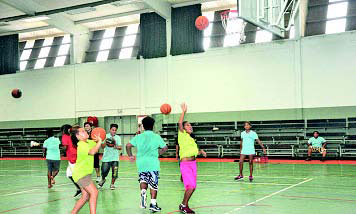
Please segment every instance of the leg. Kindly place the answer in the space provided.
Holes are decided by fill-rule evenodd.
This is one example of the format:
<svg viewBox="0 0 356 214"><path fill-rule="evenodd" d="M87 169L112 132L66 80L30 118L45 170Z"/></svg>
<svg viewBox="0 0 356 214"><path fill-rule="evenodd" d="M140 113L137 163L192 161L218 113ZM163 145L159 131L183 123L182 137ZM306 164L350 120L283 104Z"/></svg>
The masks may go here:
<svg viewBox="0 0 356 214"><path fill-rule="evenodd" d="M188 204L189 201L191 197L195 190L196 189L187 189L185 192L184 197L182 203L184 206L189 207Z"/></svg>
<svg viewBox="0 0 356 214"><path fill-rule="evenodd" d="M113 161L112 164L112 181L111 183L113 186L118 176L118 172L119 162L117 161Z"/></svg>
<svg viewBox="0 0 356 214"><path fill-rule="evenodd" d="M100 169L99 168L95 168L96 173L97 177L100 177Z"/></svg>
<svg viewBox="0 0 356 214"><path fill-rule="evenodd" d="M240 176L243 176L243 168L244 160L246 156L246 155L241 154L240 157L239 166Z"/></svg>
<svg viewBox="0 0 356 214"><path fill-rule="evenodd" d="M98 184L101 188L103 186L106 180L105 178L106 178L110 170L110 162L103 162L102 165L101 169L102 171L102 178L99 182Z"/></svg>
<svg viewBox="0 0 356 214"><path fill-rule="evenodd" d="M185 162L182 162L181 169L182 172L185 189L185 192L184 197L182 203L185 207L189 207L189 201L196 188L197 167L195 161L189 161Z"/></svg>
<svg viewBox="0 0 356 214"><path fill-rule="evenodd" d="M98 191L96 187L93 182L89 182L91 183L83 189L89 193L89 202L90 214L96 214L97 199L98 195Z"/></svg>
<svg viewBox="0 0 356 214"><path fill-rule="evenodd" d="M253 171L253 158L254 156L253 155L249 155L249 163L250 173L250 177L252 177Z"/></svg>
<svg viewBox="0 0 356 214"><path fill-rule="evenodd" d="M76 187L78 191L79 189L80 191L80 189L79 185L75 182L71 176L69 177L68 177L73 183Z"/></svg>
<svg viewBox="0 0 356 214"><path fill-rule="evenodd" d="M47 175L48 179L48 188L52 188L52 172L50 171L49 170Z"/></svg>
<svg viewBox="0 0 356 214"><path fill-rule="evenodd" d="M77 201L71 213L72 214L77 214L79 211L89 199L89 193L83 188L81 188L82 193L82 197Z"/></svg>
<svg viewBox="0 0 356 214"><path fill-rule="evenodd" d="M306 161L310 161L311 160L312 148L310 145L308 148L308 156L306 160Z"/></svg>
<svg viewBox="0 0 356 214"><path fill-rule="evenodd" d="M322 157L325 158L327 153L327 151L325 149L322 153Z"/></svg>
<svg viewBox="0 0 356 214"><path fill-rule="evenodd" d="M142 180L140 180L140 191L141 189L140 196L140 201L141 199L140 207L144 209L146 208L146 198L147 190L148 186L146 182Z"/></svg>

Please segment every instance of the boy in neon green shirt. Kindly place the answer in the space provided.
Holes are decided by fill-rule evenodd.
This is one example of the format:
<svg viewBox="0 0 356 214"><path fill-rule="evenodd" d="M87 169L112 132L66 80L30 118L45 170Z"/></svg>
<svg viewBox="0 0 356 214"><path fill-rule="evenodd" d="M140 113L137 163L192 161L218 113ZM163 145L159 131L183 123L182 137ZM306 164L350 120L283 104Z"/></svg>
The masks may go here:
<svg viewBox="0 0 356 214"><path fill-rule="evenodd" d="M95 214L98 194L98 190L91 179L91 175L94 167L94 156L98 151L101 145L102 141L99 136L95 136L95 140L88 140L89 137L87 132L82 127L76 126L77 127L72 127L71 136L72 141L74 146L77 146L77 158L75 167L72 175L73 179L80 187L82 194L81 198L77 201L71 213L73 214L77 214L81 208L85 205L86 202L89 202L90 213Z"/></svg>

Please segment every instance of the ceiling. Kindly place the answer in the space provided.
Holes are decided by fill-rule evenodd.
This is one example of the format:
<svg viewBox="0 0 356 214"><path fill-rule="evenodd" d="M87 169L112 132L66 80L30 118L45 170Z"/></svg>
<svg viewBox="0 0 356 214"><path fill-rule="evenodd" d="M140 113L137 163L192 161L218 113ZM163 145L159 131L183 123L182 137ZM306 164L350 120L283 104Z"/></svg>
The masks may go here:
<svg viewBox="0 0 356 214"><path fill-rule="evenodd" d="M202 11L209 11L236 7L237 0L115 0L70 0L52 1L44 0L0 0L0 36L5 35L19 33L21 40L71 33L82 33L86 31L130 24L139 22L140 13L155 11L159 14L167 14L165 9L169 7L178 7L190 5L198 3L202 3Z"/></svg>

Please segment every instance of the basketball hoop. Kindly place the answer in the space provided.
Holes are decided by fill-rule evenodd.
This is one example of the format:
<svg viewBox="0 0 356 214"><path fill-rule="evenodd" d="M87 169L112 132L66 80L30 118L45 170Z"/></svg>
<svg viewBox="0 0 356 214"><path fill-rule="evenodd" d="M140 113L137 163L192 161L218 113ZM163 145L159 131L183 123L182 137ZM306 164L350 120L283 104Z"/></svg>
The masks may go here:
<svg viewBox="0 0 356 214"><path fill-rule="evenodd" d="M239 19L238 12L238 10L226 10L220 13L222 25L225 30L226 31L228 24L233 21ZM246 38L244 30L247 23L244 21L243 20L240 32L236 32L240 34L240 43L246 42L245 41ZM236 13L236 15L232 16L230 16L230 13Z"/></svg>

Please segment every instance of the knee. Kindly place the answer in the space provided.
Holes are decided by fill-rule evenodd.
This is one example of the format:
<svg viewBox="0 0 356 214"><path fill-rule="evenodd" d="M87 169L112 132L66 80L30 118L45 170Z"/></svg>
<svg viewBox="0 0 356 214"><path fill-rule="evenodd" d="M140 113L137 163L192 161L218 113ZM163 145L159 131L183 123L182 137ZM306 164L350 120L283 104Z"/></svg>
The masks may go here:
<svg viewBox="0 0 356 214"><path fill-rule="evenodd" d="M250 165L253 164L253 160L249 160L249 163Z"/></svg>

